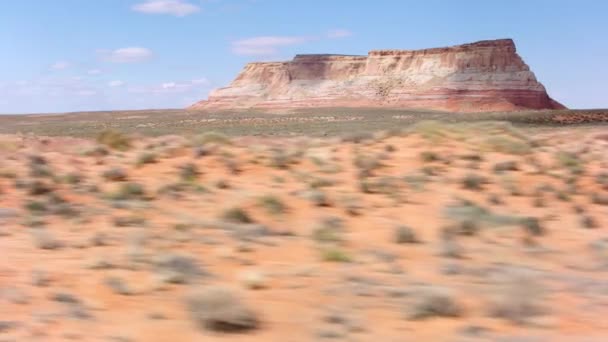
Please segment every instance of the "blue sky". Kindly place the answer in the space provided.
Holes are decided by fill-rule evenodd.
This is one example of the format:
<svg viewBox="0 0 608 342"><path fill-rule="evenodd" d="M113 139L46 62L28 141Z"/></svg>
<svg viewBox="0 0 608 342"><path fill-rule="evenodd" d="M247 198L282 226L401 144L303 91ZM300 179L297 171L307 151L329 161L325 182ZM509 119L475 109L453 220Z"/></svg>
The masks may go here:
<svg viewBox="0 0 608 342"><path fill-rule="evenodd" d="M297 53L328 53L365 54L372 49L413 49L451 45L485 39L514 38L520 53L553 97L572 108L608 108L608 1L508 0L418 1L398 0L317 0L297 1L275 0L7 0L0 3L0 113L56 112L90 110L164 108L182 107L205 97L212 88L228 84L247 61L288 59Z"/></svg>

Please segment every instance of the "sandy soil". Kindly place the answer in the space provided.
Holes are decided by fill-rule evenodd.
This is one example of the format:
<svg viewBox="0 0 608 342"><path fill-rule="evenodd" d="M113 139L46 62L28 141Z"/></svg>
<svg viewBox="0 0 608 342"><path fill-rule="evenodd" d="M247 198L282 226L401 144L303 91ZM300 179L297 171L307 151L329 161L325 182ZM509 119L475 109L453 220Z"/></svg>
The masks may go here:
<svg viewBox="0 0 608 342"><path fill-rule="evenodd" d="M362 135L343 139L281 138L236 138L227 142L221 137L181 137L135 138L124 152L100 146L93 140L4 135L0 141L0 341L320 341L604 341L608 339L608 158L605 130L590 128L523 136L510 127L501 125L470 130L422 126L405 133ZM217 297L215 305L192 306L195 299L218 287L236 299Z"/></svg>

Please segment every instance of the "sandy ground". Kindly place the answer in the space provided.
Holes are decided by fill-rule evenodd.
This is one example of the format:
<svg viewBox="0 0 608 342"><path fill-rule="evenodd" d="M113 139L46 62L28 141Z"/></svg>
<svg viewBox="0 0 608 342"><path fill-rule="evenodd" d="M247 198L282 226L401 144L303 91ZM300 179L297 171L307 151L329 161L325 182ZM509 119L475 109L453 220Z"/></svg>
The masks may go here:
<svg viewBox="0 0 608 342"><path fill-rule="evenodd" d="M174 136L135 139L124 152L101 146L92 140L6 135L0 141L0 341L389 341L608 341L608 143L603 129L564 130L522 136L509 127L498 126L471 131L440 127L420 127L407 134L378 134L341 139L283 138L190 139ZM236 298L194 309L194 298L219 287Z"/></svg>

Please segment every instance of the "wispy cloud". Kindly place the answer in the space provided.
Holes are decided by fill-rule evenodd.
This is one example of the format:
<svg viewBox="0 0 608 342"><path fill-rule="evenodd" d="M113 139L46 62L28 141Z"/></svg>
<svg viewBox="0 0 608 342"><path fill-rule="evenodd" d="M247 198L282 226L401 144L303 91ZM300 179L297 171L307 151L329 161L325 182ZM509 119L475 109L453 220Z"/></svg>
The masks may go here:
<svg viewBox="0 0 608 342"><path fill-rule="evenodd" d="M135 4L132 8L133 10L141 13L152 14L163 14L176 16L181 17L189 15L200 11L200 7L186 1L180 0L148 0L141 3Z"/></svg>
<svg viewBox="0 0 608 342"><path fill-rule="evenodd" d="M191 92L198 93L202 89L206 89L211 83L205 78L201 78L188 81L181 81L177 82L175 81L163 82L159 84L144 86L133 86L128 88L127 91L131 93L146 94L169 94L186 93Z"/></svg>
<svg viewBox="0 0 608 342"><path fill-rule="evenodd" d="M92 75L98 75L102 73L102 71L98 69L91 69L87 71L87 74Z"/></svg>
<svg viewBox="0 0 608 342"><path fill-rule="evenodd" d="M124 83L124 82L120 80L114 80L107 83L109 84L106 84L110 87L119 87L125 84Z"/></svg>
<svg viewBox="0 0 608 342"><path fill-rule="evenodd" d="M327 32L327 38L334 39L344 38L352 36L353 34L350 30L344 29L335 29Z"/></svg>
<svg viewBox="0 0 608 342"><path fill-rule="evenodd" d="M56 70L63 70L69 68L71 64L69 62L63 61L58 61L51 65L51 69Z"/></svg>
<svg viewBox="0 0 608 342"><path fill-rule="evenodd" d="M254 37L232 42L232 50L235 54L242 55L272 55L277 53L280 47L296 45L317 39L313 37L301 36L261 36L259 37Z"/></svg>
<svg viewBox="0 0 608 342"><path fill-rule="evenodd" d="M148 60L153 56L153 52L149 49L141 47L127 47L114 50L98 50L98 53L102 59L110 62L119 63L133 63L142 62Z"/></svg>

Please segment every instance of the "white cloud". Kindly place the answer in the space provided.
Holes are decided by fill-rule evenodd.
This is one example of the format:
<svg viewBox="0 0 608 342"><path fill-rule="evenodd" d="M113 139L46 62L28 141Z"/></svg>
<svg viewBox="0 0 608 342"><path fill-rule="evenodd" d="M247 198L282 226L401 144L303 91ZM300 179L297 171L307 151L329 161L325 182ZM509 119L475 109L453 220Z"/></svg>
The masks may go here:
<svg viewBox="0 0 608 342"><path fill-rule="evenodd" d="M51 69L56 70L63 70L68 68L69 66L70 68L70 63L65 61L59 61L51 65Z"/></svg>
<svg viewBox="0 0 608 342"><path fill-rule="evenodd" d="M232 50L235 54L242 55L271 55L277 53L279 47L301 44L315 39L314 38L302 36L260 36L236 41L232 43Z"/></svg>
<svg viewBox="0 0 608 342"><path fill-rule="evenodd" d="M142 94L175 94L195 92L197 93L201 91L201 87L206 87L211 83L205 78L201 78L188 81L171 81L153 85L149 85L131 86L127 88L127 92L131 93Z"/></svg>
<svg viewBox="0 0 608 342"><path fill-rule="evenodd" d="M348 37L352 36L352 32L346 29L335 29L327 32L327 37L331 39L345 38Z"/></svg>
<svg viewBox="0 0 608 342"><path fill-rule="evenodd" d="M110 87L119 87L125 84L124 83L124 82L120 80L113 80L115 81L111 81L106 84Z"/></svg>
<svg viewBox="0 0 608 342"><path fill-rule="evenodd" d="M136 4L131 8L135 11L148 14L165 14L172 15L180 17L192 14L200 11L200 7L198 6L182 0L148 0L141 3Z"/></svg>
<svg viewBox="0 0 608 342"><path fill-rule="evenodd" d="M119 63L131 63L142 62L148 60L153 56L153 52L149 49L141 47L127 47L109 51L107 50L99 50L98 53L101 57L103 59L110 62Z"/></svg>
<svg viewBox="0 0 608 342"><path fill-rule="evenodd" d="M87 74L92 75L98 75L102 73L102 71L98 69L91 69L87 71Z"/></svg>

